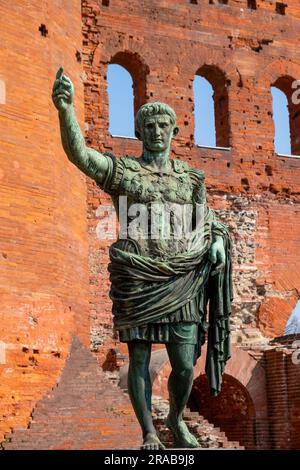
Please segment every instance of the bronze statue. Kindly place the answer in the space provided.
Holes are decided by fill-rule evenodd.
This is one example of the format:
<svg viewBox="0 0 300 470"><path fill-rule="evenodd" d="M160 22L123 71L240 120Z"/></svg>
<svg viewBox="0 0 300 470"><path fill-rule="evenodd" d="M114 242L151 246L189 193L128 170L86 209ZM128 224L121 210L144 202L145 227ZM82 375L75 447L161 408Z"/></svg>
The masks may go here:
<svg viewBox="0 0 300 470"><path fill-rule="evenodd" d="M181 416L193 385L193 369L208 331L208 345L206 361L206 371L213 395L217 395L220 391L222 375L226 361L230 356L229 331L229 317L231 310L232 291L230 238L226 226L216 220L214 212L207 207L203 171L189 167L186 162L169 158L172 137L178 133L175 112L168 105L156 102L143 105L136 115L136 135L143 143L143 152L140 158L125 156L120 159L109 153L102 154L86 145L75 115L73 104L74 89L71 81L60 67L53 88L53 101L59 112L61 135L63 147L70 161L86 174L95 180L99 187L110 195L119 216L119 196L126 196L128 213L137 204L140 212L145 208L146 232L130 220L116 242L110 248L110 263L108 267L110 273L111 287L110 295L113 302L114 326L119 331L120 341L128 343L129 358L128 389L131 401L143 432L143 449L163 449L152 422L151 407L151 383L148 369L152 343L165 343L172 368L168 383L170 408L167 424L174 434L174 447L199 447L197 440L189 431ZM192 207L192 229L176 233L179 208ZM160 210L163 204L168 205L169 229L165 237L166 212ZM196 208L201 206L203 215L202 222L197 224ZM156 221L151 226L153 217Z"/></svg>

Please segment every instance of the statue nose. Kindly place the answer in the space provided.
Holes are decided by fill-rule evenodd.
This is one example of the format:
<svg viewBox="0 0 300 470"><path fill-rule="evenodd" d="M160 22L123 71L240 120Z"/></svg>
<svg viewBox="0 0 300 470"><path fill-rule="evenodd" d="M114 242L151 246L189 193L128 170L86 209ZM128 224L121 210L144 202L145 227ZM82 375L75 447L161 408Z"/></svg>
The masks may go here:
<svg viewBox="0 0 300 470"><path fill-rule="evenodd" d="M160 129L158 125L156 126L155 127L154 133L157 138L160 134Z"/></svg>

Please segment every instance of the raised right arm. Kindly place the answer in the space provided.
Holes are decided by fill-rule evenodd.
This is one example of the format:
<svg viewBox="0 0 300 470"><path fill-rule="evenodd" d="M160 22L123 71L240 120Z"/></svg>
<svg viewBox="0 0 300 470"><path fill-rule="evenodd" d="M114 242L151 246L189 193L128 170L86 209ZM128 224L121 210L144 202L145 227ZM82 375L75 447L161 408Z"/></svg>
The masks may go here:
<svg viewBox="0 0 300 470"><path fill-rule="evenodd" d="M97 182L101 184L105 180L108 167L108 163L106 157L92 148L87 147L79 125L76 116L73 104L74 88L70 79L63 74L63 70L61 67L57 73L53 88L52 99L59 113L59 118L62 144L68 159L87 175L94 179Z"/></svg>

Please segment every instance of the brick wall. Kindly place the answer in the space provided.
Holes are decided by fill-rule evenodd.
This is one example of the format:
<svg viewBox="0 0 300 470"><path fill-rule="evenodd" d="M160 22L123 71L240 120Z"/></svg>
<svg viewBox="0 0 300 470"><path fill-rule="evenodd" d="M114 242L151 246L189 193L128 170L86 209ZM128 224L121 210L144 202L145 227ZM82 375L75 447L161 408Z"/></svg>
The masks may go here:
<svg viewBox="0 0 300 470"><path fill-rule="evenodd" d="M188 405L191 410L198 412L212 424L225 432L228 439L237 441L248 449L270 449L269 426L268 392L266 381L266 370L264 352L268 345L257 344L247 348L236 345L232 345L231 357L226 366L221 392L217 397L211 396L205 373L206 351L206 346L202 348L202 353L194 369L194 383ZM153 393L168 399L168 379L171 369L166 351L157 351L151 359L150 368L153 378ZM298 381L294 389L299 391L300 385Z"/></svg>
<svg viewBox="0 0 300 470"><path fill-rule="evenodd" d="M107 68L109 63L116 62L128 69L136 81L136 105L146 101L159 100L168 102L177 112L180 131L173 144L172 157L182 159L205 171L210 205L219 211L221 219L229 223L235 244L234 259L235 297L233 324L236 329L258 325L265 335L272 336L283 334L285 323L297 299L300 288L297 267L299 263L299 205L300 159L280 157L274 153L274 131L270 86L283 76L300 77L299 54L299 34L300 24L299 1L289 1L285 16L276 12L275 1L257 1L257 10L248 9L246 0L229 1L227 6L216 2L179 0L175 2L139 1L123 2L119 0L110 1L108 7L95 0L82 0L85 83L85 97L87 140L90 145L102 151L111 150L118 156L126 154L140 156L142 144L135 140L111 137L108 132ZM99 242L95 236L95 226L99 221L95 208L109 203L109 199L89 181L88 186L90 244L90 297L93 305L92 316L93 341L96 350L101 342L111 345L111 305L107 298L108 286L106 269L109 243ZM229 109L225 115L219 98L216 104L217 118L223 115L228 121L228 150L200 148L194 144L193 91L192 83L196 73L201 73L213 82L217 98L221 96L220 86L227 87L223 101ZM224 123L220 138L224 144ZM144 81L144 88L140 82L140 76Z"/></svg>
<svg viewBox="0 0 300 470"><path fill-rule="evenodd" d="M255 448L255 408L247 389L234 378L226 374L223 378L222 390L219 396L215 398L211 396L206 376L204 375L199 376L194 382L193 389L188 404L189 408L193 411L197 411L211 423L219 427L225 432L228 439L233 441L237 441L244 446L251 449Z"/></svg>
<svg viewBox="0 0 300 470"><path fill-rule="evenodd" d="M117 386L111 384L99 366L97 361L91 351L80 342L77 337L73 337L69 356L65 364L58 386L48 390L46 394L33 410L29 426L17 429L12 433L6 435L1 447L6 450L80 450L121 449L138 449L141 441L141 432L129 399Z"/></svg>
<svg viewBox="0 0 300 470"><path fill-rule="evenodd" d="M111 150L117 155L141 155L141 143L135 140L111 137L108 131L107 65L118 62L130 71L135 83L135 109L145 101L164 100L176 109L180 131L173 144L172 157L184 160L205 171L210 204L231 228L234 244L234 266L235 296L233 323L235 329L257 326L269 337L283 334L284 324L299 294L299 229L300 159L277 156L274 151L274 129L270 88L281 77L300 78L299 55L300 6L297 0L288 0L285 15L275 12L276 2L257 0L257 10L248 10L246 0L230 0L226 6L217 2L180 0L174 2L153 0L112 1L82 0L82 11L79 0L52 0L22 2L18 0L8 6L2 3L0 7L1 42L0 61L0 117L1 135L0 158L1 237L0 264L2 362L0 388L2 422L0 429L1 434L19 424L26 425L32 406L57 382L69 351L71 332L75 332L87 347L90 340L102 364L109 349L118 341L113 335L107 269L109 242L96 238L96 228L103 215L97 208L109 204L109 199L89 180L67 161L60 144L57 117L50 98L52 83L56 69L62 64L74 82L76 90L76 108L89 145L102 151ZM298 372L288 353L277 351L266 357L270 419L272 423L272 447L283 448L289 435L290 447L298 447ZM193 80L196 73L204 74L215 85L218 115L219 145L229 145L229 149L209 149L194 145ZM83 98L82 81L86 84Z"/></svg>
<svg viewBox="0 0 300 470"><path fill-rule="evenodd" d="M266 370L268 397L269 420L271 449L299 449L300 445L299 437L300 433L300 404L299 400L300 378L299 355L299 349L294 351L289 348L278 346L266 352Z"/></svg>
<svg viewBox="0 0 300 470"><path fill-rule="evenodd" d="M85 344L89 345L89 323L87 297L88 277L88 267L85 178L68 161L61 147L57 114L51 101L52 84L59 66L63 65L74 81L76 88L76 107L80 119L83 123L83 105L82 68L76 57L76 50L81 51L81 6L79 0L49 0L24 2L17 0L13 2L0 2L1 47L0 52L0 79L5 85L5 92L0 107L0 290L1 301L0 322L0 339L6 354L0 365L0 437L13 426L26 424L33 405L55 383L61 372L70 346L70 333L74 330Z"/></svg>

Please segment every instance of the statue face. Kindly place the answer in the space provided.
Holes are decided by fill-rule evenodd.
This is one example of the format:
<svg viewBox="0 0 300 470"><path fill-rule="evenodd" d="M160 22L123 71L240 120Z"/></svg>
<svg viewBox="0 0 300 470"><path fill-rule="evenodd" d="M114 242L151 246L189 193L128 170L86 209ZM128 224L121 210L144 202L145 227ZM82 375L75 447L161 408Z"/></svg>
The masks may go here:
<svg viewBox="0 0 300 470"><path fill-rule="evenodd" d="M146 118L144 122L142 133L142 138L145 148L150 151L157 152L161 152L167 150L170 146L171 140L174 134L173 133L174 127L170 120L170 116L166 114L160 114L158 115L154 115Z"/></svg>

